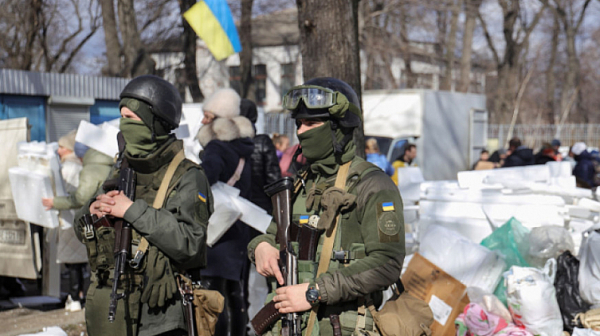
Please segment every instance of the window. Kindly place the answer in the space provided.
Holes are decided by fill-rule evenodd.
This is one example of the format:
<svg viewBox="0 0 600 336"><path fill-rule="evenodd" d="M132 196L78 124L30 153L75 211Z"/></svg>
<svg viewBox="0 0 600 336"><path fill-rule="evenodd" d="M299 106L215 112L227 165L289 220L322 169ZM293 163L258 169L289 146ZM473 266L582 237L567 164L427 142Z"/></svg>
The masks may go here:
<svg viewBox="0 0 600 336"><path fill-rule="evenodd" d="M281 96L284 96L295 84L295 64L282 64L281 67L281 83L280 81Z"/></svg>
<svg viewBox="0 0 600 336"><path fill-rule="evenodd" d="M241 80L241 76L240 67L238 66L232 66L230 67L229 68L229 79L230 87L235 90L238 94L241 94L241 87L242 89Z"/></svg>
<svg viewBox="0 0 600 336"><path fill-rule="evenodd" d="M253 78L254 94L255 92L254 99L257 105L264 105L266 96L266 81L267 77L266 72L266 65L262 64L258 64L253 66L252 73ZM240 94L242 90L241 73L240 66L230 66L229 69L229 81L230 87Z"/></svg>
<svg viewBox="0 0 600 336"><path fill-rule="evenodd" d="M265 104L266 92L266 82L267 76L266 69L266 65L262 64L254 65L253 72L253 76L255 88L255 100L256 104L260 106Z"/></svg>

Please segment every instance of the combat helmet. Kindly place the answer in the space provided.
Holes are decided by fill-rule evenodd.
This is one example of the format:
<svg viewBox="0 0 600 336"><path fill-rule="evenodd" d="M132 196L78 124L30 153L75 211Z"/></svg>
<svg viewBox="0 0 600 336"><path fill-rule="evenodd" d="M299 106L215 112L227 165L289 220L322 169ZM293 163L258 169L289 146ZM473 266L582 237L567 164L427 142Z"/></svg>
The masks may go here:
<svg viewBox="0 0 600 336"><path fill-rule="evenodd" d="M294 119L307 119L322 118L330 120L333 135L340 128L345 129L346 136L340 143L334 141L334 149L336 153L341 153L344 147L352 137L351 129L359 127L362 121L361 116L360 103L357 95L353 88L344 81L330 77L321 77L308 80L304 84L294 87L287 92L283 99L283 107L290 110Z"/></svg>
<svg viewBox="0 0 600 336"><path fill-rule="evenodd" d="M120 99L129 98L137 99L146 103L151 107L152 114L157 117L160 122L164 125L167 130L172 130L178 127L180 122L182 111L182 101L179 91L169 82L159 77L152 75L144 75L132 79L125 87L120 95Z"/></svg>

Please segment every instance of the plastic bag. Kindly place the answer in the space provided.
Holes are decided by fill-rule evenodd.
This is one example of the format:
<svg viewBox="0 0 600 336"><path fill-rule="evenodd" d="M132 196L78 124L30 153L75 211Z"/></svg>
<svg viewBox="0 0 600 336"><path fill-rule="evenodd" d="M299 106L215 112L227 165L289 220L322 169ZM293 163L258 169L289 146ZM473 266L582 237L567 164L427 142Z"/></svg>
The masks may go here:
<svg viewBox="0 0 600 336"><path fill-rule="evenodd" d="M580 251L580 259L579 276L578 274L580 294L584 301L592 305L592 308L600 308L600 233L592 231L587 238L584 238Z"/></svg>
<svg viewBox="0 0 600 336"><path fill-rule="evenodd" d="M551 258L556 258L564 252L567 251L574 251L574 242L568 231L564 227L556 226L545 226L532 229L529 235L530 246L529 247L529 262L531 266L539 267L543 267L547 260Z"/></svg>
<svg viewBox="0 0 600 336"><path fill-rule="evenodd" d="M506 263L507 269L512 266L530 267L524 256L527 256L529 242L528 238L529 230L522 225L518 220L512 218L499 228L494 231L491 235L482 240L481 244L491 250L499 252L503 257ZM506 297L506 288L502 280L494 290L494 295L498 297L503 304L507 304Z"/></svg>
<svg viewBox="0 0 600 336"><path fill-rule="evenodd" d="M557 302L555 289L553 284L556 270L556 259L549 259L543 270L527 267L512 266L509 271L504 274L507 291L507 299L509 311L510 311L515 325L525 328L535 335L556 336L561 336L563 332L563 322L559 307Z"/></svg>
<svg viewBox="0 0 600 336"><path fill-rule="evenodd" d="M588 311L589 306L581 297L579 291L579 284L578 277L580 261L572 255L570 251L566 251L557 258L557 270L554 284L556 291L557 300L563 320L564 328L565 331L573 332L573 328L577 326L573 321L577 313Z"/></svg>
<svg viewBox="0 0 600 336"><path fill-rule="evenodd" d="M573 336L600 336L600 331L595 331L591 329L588 329L574 328L572 335Z"/></svg>
<svg viewBox="0 0 600 336"><path fill-rule="evenodd" d="M502 272L505 270L506 264L502 258L496 253L480 245L473 242L454 231L439 225L430 225L427 229L419 248L419 253L424 257L464 284L468 287L478 287L488 292L493 291L501 280Z"/></svg>
<svg viewBox="0 0 600 336"><path fill-rule="evenodd" d="M510 313L506 307L496 296L477 287L470 287L466 289L471 303L476 303L483 307L486 311L492 314L499 316L508 322L512 322L512 317Z"/></svg>

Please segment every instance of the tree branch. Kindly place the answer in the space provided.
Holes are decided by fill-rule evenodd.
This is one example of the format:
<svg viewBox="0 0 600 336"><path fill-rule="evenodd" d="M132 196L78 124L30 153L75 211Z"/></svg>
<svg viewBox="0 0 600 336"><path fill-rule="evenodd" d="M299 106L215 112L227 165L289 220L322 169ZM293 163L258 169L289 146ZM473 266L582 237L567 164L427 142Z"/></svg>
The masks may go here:
<svg viewBox="0 0 600 336"><path fill-rule="evenodd" d="M488 30L487 25L480 12L481 11L477 11L477 16L481 23L481 25L483 29L485 37L489 47L492 52L496 64L500 64L500 59L491 37Z"/></svg>

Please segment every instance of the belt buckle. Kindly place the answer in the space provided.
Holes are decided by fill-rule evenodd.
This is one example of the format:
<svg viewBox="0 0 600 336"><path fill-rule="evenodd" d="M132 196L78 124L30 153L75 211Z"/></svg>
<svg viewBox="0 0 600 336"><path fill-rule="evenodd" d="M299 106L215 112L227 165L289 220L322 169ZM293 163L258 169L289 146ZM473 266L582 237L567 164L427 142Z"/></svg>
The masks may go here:
<svg viewBox="0 0 600 336"><path fill-rule="evenodd" d="M349 255L349 251L342 250L338 251L333 250L333 258L331 259L338 261L342 263L348 263L350 260Z"/></svg>
<svg viewBox="0 0 600 336"><path fill-rule="evenodd" d="M91 225L86 224L85 226L84 224L84 236L87 240L91 240L94 239L95 236L93 228Z"/></svg>

